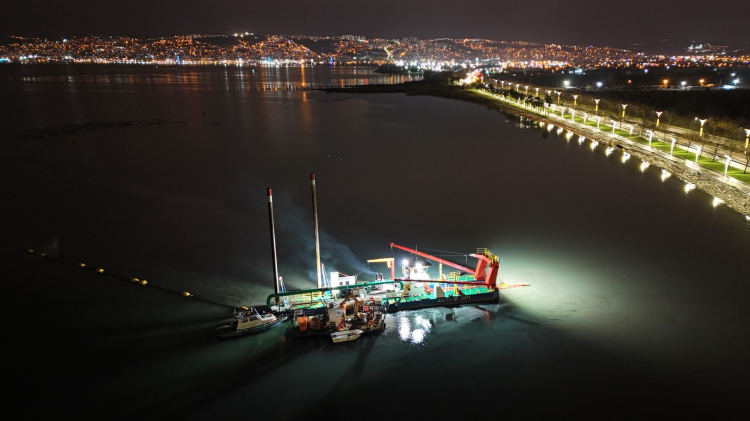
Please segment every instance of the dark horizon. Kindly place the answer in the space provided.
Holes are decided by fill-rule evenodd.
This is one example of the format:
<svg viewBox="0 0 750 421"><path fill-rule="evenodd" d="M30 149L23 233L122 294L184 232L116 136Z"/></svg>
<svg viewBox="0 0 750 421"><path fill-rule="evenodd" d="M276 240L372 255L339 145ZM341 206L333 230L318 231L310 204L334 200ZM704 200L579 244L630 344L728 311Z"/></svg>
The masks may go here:
<svg viewBox="0 0 750 421"><path fill-rule="evenodd" d="M422 39L447 38L476 38L511 41L524 41L548 44L606 46L633 50L633 44L642 44L636 50L651 53L675 54L694 41L747 49L750 40L742 38L745 17L750 10L750 4L734 0L719 0L706 10L704 1L686 0L676 9L670 6L637 0L625 4L601 3L588 0L562 4L547 0L533 0L519 4L500 4L484 0L472 0L460 4L439 0L416 0L400 5L397 11L387 7L365 7L338 0L330 1L323 4L292 0L286 1L283 13L273 4L253 4L230 1L218 7L206 8L206 4L193 0L179 3L163 4L135 0L124 5L118 2L92 4L88 1L74 0L67 3L64 9L48 0L30 0L7 6L2 23L6 35L54 39L103 34L142 38L200 33L211 34L228 34L247 31L259 34L333 35L354 34L374 38L396 39L413 36Z"/></svg>

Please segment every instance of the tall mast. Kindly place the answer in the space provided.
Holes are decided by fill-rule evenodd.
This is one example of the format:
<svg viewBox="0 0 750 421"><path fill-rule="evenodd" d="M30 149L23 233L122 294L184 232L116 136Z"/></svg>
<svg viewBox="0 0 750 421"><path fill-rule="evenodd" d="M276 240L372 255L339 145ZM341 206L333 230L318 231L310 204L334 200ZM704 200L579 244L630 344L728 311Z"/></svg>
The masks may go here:
<svg viewBox="0 0 750 421"><path fill-rule="evenodd" d="M317 204L316 189L315 174L311 172L311 178L312 200L314 221L315 241L316 260L317 278L317 284L318 288L322 288L321 277L321 270L320 253L319 236L318 219Z"/></svg>
<svg viewBox="0 0 750 421"><path fill-rule="evenodd" d="M270 227L270 232L272 248L273 271L274 281L274 293L279 295L279 281L276 246L274 219L272 196L272 188L267 188L268 204ZM279 300L278 295L276 297L276 304L278 305Z"/></svg>

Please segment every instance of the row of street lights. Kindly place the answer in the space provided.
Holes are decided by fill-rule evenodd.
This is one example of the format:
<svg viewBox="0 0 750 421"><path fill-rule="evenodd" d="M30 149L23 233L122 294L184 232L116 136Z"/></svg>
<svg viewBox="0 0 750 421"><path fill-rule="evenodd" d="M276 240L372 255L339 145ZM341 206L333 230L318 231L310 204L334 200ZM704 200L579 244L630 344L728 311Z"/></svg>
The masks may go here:
<svg viewBox="0 0 750 421"><path fill-rule="evenodd" d="M564 118L565 109L569 109L571 113L571 120L575 121L575 109L561 106L561 118ZM724 176L727 177L729 167L731 163L731 157L728 155L724 155L727 159L725 166ZM696 146L695 161L696 166L702 150L702 146ZM648 136L648 146L651 147L654 132L650 130L646 130ZM674 149L676 142L675 137L670 137L671 142L670 151L670 155L674 155ZM746 129L746 136L745 149L747 150L750 140L750 129ZM597 120L596 130L600 130L601 117L597 115L591 118ZM702 136L703 127L707 119L701 119L695 118L701 122L701 127L699 136ZM660 117L664 111L654 111L657 115L656 127L658 127ZM612 134L615 135L615 131L617 123L611 119ZM625 118L625 111L628 104L621 104L622 108L622 118ZM588 114L584 112L583 123L584 126L588 118ZM630 131L630 137L632 138L634 127L628 124ZM600 99L595 99L597 114L598 112L598 106ZM573 95L575 108L578 95ZM559 102L560 92L555 92L558 96L558 104ZM529 86L524 86L527 94ZM538 97L539 87L535 88ZM547 90L548 96L553 91ZM517 89L520 87L520 84L515 84ZM619 128L623 127L622 120ZM553 112L555 107L553 105Z"/></svg>
<svg viewBox="0 0 750 421"><path fill-rule="evenodd" d="M707 119L698 119L696 116L696 120L700 121L699 137L702 137L704 125ZM664 111L655 111L657 118L656 122L655 127L658 127L660 122L660 117ZM621 104L622 109L621 122L625 117L626 109L629 104ZM601 99L597 98L594 99L595 103L595 112L598 116L598 109L599 103ZM574 101L573 107L577 107L577 99L579 95L575 94L573 95ZM555 94L558 96L557 101L558 105L560 102L560 96L561 92L555 90ZM748 147L748 139L746 139L745 149L749 148ZM539 88L535 88L538 96ZM528 95L528 86L526 86L526 91ZM748 131L748 138L750 138L750 131ZM548 90L547 92L549 95L552 91ZM665 83L669 80L665 79ZM519 84L516 84L518 89Z"/></svg>
<svg viewBox="0 0 750 421"><path fill-rule="evenodd" d="M700 119L697 117L694 119L700 123L699 133L699 137L702 137L705 123L706 123L707 119ZM746 134L746 140L744 150L745 148L747 154L748 145L750 147L750 130L745 130ZM660 118L664 111L654 111L657 116L655 127L659 127L660 122ZM629 104L621 104L622 108L621 120L621 124L625 117L626 113L626 109ZM601 98L595 98L595 114L598 115L598 109ZM560 104L561 96L561 91L554 91L557 96L557 104ZM573 96L574 102L573 107L577 107L577 99L579 95L575 94ZM539 95L539 86L534 88L537 98ZM524 85L526 97L530 86ZM516 90L519 91L521 85L516 82ZM501 81L501 88L504 88L505 81ZM547 94L551 95L553 91L547 89ZM513 85L509 82L507 82L510 88ZM586 118L584 116L584 124ZM665 78L665 83L668 82ZM574 111L574 108L570 109Z"/></svg>

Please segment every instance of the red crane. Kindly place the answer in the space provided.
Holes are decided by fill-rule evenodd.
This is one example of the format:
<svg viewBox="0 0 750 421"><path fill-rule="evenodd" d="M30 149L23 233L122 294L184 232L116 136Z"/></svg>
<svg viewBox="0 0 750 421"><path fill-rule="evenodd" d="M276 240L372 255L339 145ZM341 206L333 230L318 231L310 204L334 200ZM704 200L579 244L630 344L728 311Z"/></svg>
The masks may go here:
<svg viewBox="0 0 750 421"><path fill-rule="evenodd" d="M419 251L391 243L391 246L425 258L457 269L461 271L473 274L477 281L484 281L484 283L493 287L495 286L499 270L499 261L497 256L493 254L487 249L481 249L482 253L473 253L469 256L479 259L475 270L453 263Z"/></svg>

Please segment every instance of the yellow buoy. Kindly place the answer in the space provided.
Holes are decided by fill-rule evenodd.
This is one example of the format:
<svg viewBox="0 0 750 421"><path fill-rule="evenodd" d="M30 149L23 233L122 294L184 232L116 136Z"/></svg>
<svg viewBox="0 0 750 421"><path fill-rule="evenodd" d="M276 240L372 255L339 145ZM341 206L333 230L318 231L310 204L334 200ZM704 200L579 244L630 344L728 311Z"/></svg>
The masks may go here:
<svg viewBox="0 0 750 421"><path fill-rule="evenodd" d="M147 285L147 281L145 280L141 280L140 283L142 285Z"/></svg>
<svg viewBox="0 0 750 421"><path fill-rule="evenodd" d="M86 266L85 263L79 263L78 265L83 268L84 267Z"/></svg>
<svg viewBox="0 0 750 421"><path fill-rule="evenodd" d="M105 272L104 271L102 268L98 268L97 267L96 272L101 273Z"/></svg>
<svg viewBox="0 0 750 421"><path fill-rule="evenodd" d="M186 297L190 297L192 295L188 292L183 292L182 295Z"/></svg>
<svg viewBox="0 0 750 421"><path fill-rule="evenodd" d="M131 280L130 278L131 282L139 282L141 281L137 278L131 278Z"/></svg>

